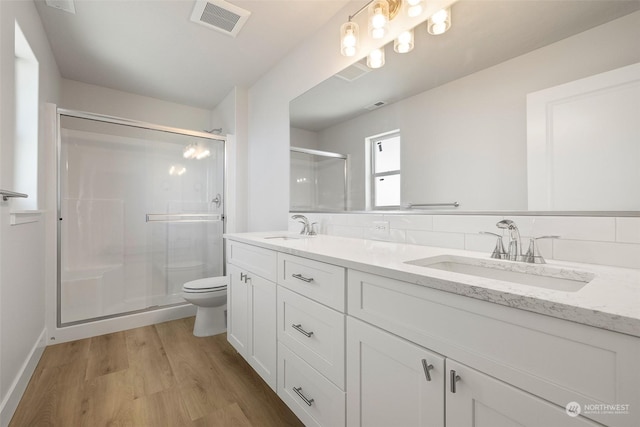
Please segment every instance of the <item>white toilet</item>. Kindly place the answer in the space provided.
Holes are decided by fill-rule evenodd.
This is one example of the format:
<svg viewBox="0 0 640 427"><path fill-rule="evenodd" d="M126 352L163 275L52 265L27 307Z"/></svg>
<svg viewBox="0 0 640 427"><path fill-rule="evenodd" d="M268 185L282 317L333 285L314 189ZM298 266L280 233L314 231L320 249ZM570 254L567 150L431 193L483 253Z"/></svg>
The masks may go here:
<svg viewBox="0 0 640 427"><path fill-rule="evenodd" d="M226 310L228 278L225 275L220 277L211 277L190 281L184 284L182 288L182 297L187 301L197 306L197 311L193 334L198 337L202 337L214 335L222 333L226 331Z"/></svg>

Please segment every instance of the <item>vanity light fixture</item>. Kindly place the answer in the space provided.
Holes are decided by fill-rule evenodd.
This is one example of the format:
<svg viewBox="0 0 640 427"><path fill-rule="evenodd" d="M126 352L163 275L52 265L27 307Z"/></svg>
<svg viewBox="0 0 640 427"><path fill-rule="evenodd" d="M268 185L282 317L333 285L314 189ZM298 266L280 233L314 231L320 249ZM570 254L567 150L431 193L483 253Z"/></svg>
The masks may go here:
<svg viewBox="0 0 640 427"><path fill-rule="evenodd" d="M340 30L341 40L341 52L343 56L351 57L356 55L359 47L359 25L351 20L367 8L369 13L368 26L369 34L374 39L384 38L387 30L388 23L395 18L403 6L408 17L415 18L424 12L424 0L371 0L349 17L348 21L342 25ZM441 35L451 27L451 7L437 11L427 21L428 32L433 35ZM394 51L398 53L407 53L414 49L414 30L410 29L401 33L394 42ZM371 68L379 68L385 64L384 48L372 50L367 57L367 65Z"/></svg>
<svg viewBox="0 0 640 427"><path fill-rule="evenodd" d="M435 35L439 35L445 33L451 26L451 11L450 7L445 9L441 9L430 17L427 22L427 29L430 34Z"/></svg>

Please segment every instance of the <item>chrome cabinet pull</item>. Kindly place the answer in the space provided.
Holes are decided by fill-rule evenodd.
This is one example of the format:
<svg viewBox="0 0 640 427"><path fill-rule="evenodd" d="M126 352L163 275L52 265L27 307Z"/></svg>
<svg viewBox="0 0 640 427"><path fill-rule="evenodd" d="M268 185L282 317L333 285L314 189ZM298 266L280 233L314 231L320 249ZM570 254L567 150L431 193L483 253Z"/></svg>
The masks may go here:
<svg viewBox="0 0 640 427"><path fill-rule="evenodd" d="M303 274L292 274L292 278L293 277L297 279L301 280L308 283L313 281L315 279L311 278L308 278L301 275Z"/></svg>
<svg viewBox="0 0 640 427"><path fill-rule="evenodd" d="M292 324L292 327L304 335L308 337L311 337L313 334L313 332L308 332L304 330L301 326L301 324Z"/></svg>
<svg viewBox="0 0 640 427"><path fill-rule="evenodd" d="M241 272L240 275L240 280L245 282L246 284L246 274Z"/></svg>
<svg viewBox="0 0 640 427"><path fill-rule="evenodd" d="M460 380L462 378L461 377L457 375L455 370L451 370L450 373L450 389L451 393L456 393L456 382Z"/></svg>
<svg viewBox="0 0 640 427"><path fill-rule="evenodd" d="M432 379L429 371L435 367L431 364L428 364L427 360L426 359L422 359L422 364L426 379L426 381L430 382Z"/></svg>
<svg viewBox="0 0 640 427"><path fill-rule="evenodd" d="M293 387L293 389L296 393L308 406L312 406L312 404L314 401L314 399L308 399L302 392L302 387Z"/></svg>

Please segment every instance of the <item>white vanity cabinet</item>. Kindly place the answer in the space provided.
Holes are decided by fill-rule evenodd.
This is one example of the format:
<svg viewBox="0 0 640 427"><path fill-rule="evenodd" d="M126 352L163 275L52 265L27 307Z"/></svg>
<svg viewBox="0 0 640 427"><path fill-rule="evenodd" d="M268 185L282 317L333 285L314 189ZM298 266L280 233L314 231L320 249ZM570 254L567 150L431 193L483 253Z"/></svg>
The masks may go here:
<svg viewBox="0 0 640 427"><path fill-rule="evenodd" d="M416 283L391 278L396 272L363 261L356 263L326 255L327 251L297 250L298 257L272 244L273 250L231 240L227 244L228 273L230 277L228 339L307 426L401 426L460 427L547 426L551 427L592 426L640 427L640 338L528 311L527 304L545 304L545 299L517 300L518 306L510 307L509 293L504 294L505 304L495 304L478 298L432 288L427 274L415 278ZM570 410L581 406L579 417ZM467 292L483 293L481 286ZM443 287L442 279L433 286Z"/></svg>
<svg viewBox="0 0 640 427"><path fill-rule="evenodd" d="M227 274L229 278L227 339L272 389L276 390L277 345L276 340L276 252L266 249L233 241L227 241Z"/></svg>
<svg viewBox="0 0 640 427"><path fill-rule="evenodd" d="M347 321L347 425L363 427L409 426L432 427L445 427L444 413L445 396L443 392L445 381L445 358L403 339L353 318L349 317Z"/></svg>
<svg viewBox="0 0 640 427"><path fill-rule="evenodd" d="M325 426L336 427L345 425L345 268L300 257L279 253L278 260L277 314L278 318L278 395L307 426Z"/></svg>

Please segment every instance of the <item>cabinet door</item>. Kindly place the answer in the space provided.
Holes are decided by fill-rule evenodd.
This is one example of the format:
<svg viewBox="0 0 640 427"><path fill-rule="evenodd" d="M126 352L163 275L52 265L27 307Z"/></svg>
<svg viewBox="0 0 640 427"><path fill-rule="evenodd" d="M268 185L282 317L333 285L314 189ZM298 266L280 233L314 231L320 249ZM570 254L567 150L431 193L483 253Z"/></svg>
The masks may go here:
<svg viewBox="0 0 640 427"><path fill-rule="evenodd" d="M572 417L562 408L480 372L447 358L446 393L446 411L447 427L518 427L559 426L566 427L577 426L602 426L581 416Z"/></svg>
<svg viewBox="0 0 640 427"><path fill-rule="evenodd" d="M427 426L431 427L444 426L444 407L445 363L443 357L396 336L349 317L347 321L347 426Z"/></svg>
<svg viewBox="0 0 640 427"><path fill-rule="evenodd" d="M227 325L227 338L231 345L246 359L249 333L248 312L249 285L241 279L241 273L244 274L239 268L231 264L227 264L227 273L229 278L227 309L228 320Z"/></svg>
<svg viewBox="0 0 640 427"><path fill-rule="evenodd" d="M248 307L249 338L246 359L253 368L275 392L276 391L277 341L276 316L276 284L252 273L247 271L247 279L249 296Z"/></svg>

